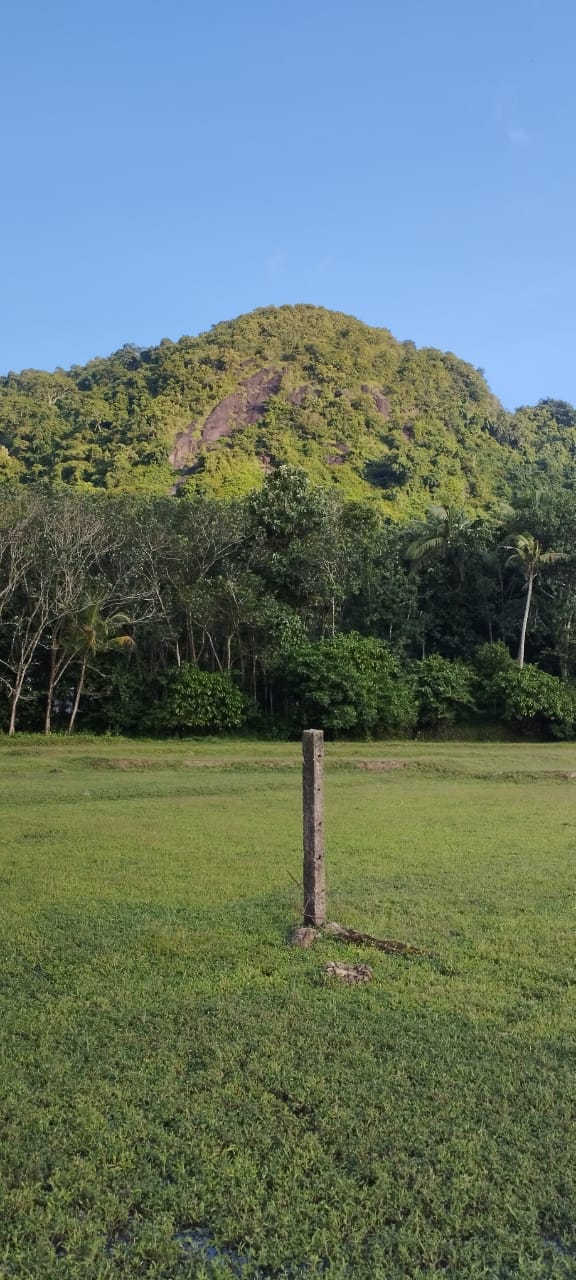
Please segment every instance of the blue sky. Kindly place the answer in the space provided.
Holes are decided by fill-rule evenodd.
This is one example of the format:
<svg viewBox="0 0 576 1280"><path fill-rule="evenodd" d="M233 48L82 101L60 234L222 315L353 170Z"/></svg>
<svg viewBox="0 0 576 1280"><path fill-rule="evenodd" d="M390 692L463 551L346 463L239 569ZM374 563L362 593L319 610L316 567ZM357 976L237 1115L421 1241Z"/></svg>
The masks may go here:
<svg viewBox="0 0 576 1280"><path fill-rule="evenodd" d="M494 390L510 408L548 395L576 401L576 251L575 79L576 7L573 0L404 0L401 5L385 0L211 0L137 0L13 1L3 12L0 111L2 197L0 201L0 372L25 367L66 367L132 342L144 345L204 329L256 306L303 301L331 307L392 330L397 337L448 349L484 368Z"/></svg>

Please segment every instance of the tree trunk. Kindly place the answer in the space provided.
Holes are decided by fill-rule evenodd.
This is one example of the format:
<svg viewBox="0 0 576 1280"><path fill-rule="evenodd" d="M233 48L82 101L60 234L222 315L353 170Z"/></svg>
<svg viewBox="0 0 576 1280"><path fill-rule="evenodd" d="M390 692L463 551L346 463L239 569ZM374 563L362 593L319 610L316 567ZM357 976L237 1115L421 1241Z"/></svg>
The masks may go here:
<svg viewBox="0 0 576 1280"><path fill-rule="evenodd" d="M197 658L194 631L192 626L188 620L188 641L189 655L193 663L197 663Z"/></svg>
<svg viewBox="0 0 576 1280"><path fill-rule="evenodd" d="M219 658L211 635L209 631L205 631L211 648L213 658L213 662L212 669L214 671L217 665L219 671L222 673L223 669L222 664Z"/></svg>
<svg viewBox="0 0 576 1280"><path fill-rule="evenodd" d="M75 722L84 685L87 663L87 656L85 656L82 661L81 671L69 723L68 730L69 735L73 733Z"/></svg>
<svg viewBox="0 0 576 1280"><path fill-rule="evenodd" d="M527 628L531 604L534 578L534 573L530 569L527 579L527 586L526 601L523 618L517 659L519 668L522 669L524 665L525 647Z"/></svg>
<svg viewBox="0 0 576 1280"><path fill-rule="evenodd" d="M22 690L24 677L19 678L16 684L12 695L11 704L9 730L9 736L14 736L16 731L16 720L17 708L21 693Z"/></svg>
<svg viewBox="0 0 576 1280"><path fill-rule="evenodd" d="M568 682L570 674L570 645L572 621L572 617L569 617L564 628L564 638L565 648L564 653L559 653L559 658L561 678L563 682Z"/></svg>
<svg viewBox="0 0 576 1280"><path fill-rule="evenodd" d="M45 719L45 726L44 731L47 736L51 733L51 715L55 684L56 684L56 660L57 649L53 644L51 647L50 668L49 684L47 696Z"/></svg>
<svg viewBox="0 0 576 1280"><path fill-rule="evenodd" d="M245 659L244 652L240 635L238 635L238 650L239 666L241 677L242 683L244 686L245 678Z"/></svg>

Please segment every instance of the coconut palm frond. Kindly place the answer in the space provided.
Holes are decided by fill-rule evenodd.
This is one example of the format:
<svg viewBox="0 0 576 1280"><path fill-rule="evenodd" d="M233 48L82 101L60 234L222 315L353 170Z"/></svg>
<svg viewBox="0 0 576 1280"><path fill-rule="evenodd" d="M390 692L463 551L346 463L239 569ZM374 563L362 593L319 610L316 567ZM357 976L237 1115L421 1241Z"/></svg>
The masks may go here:
<svg viewBox="0 0 576 1280"><path fill-rule="evenodd" d="M427 560L444 555L450 551L458 550L458 544L474 522L460 507L435 505L429 508L426 521L407 547L406 559L414 565L422 564Z"/></svg>
<svg viewBox="0 0 576 1280"><path fill-rule="evenodd" d="M420 562L433 555L443 547L445 540L440 534L418 537L410 543L406 551L406 555L408 560L415 563Z"/></svg>
<svg viewBox="0 0 576 1280"><path fill-rule="evenodd" d="M515 564L521 564L525 571L533 574L537 572L540 565L554 563L565 558L563 554L552 549L545 551L540 542L535 536L529 533L520 533L514 536L511 543L502 545L502 549L510 553L506 561L506 565Z"/></svg>

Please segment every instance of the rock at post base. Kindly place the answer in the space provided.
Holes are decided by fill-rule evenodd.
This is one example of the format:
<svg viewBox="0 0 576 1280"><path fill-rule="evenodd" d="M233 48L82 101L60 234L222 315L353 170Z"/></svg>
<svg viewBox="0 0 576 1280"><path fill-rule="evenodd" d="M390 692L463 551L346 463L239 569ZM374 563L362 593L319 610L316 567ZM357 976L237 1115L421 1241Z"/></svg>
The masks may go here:
<svg viewBox="0 0 576 1280"><path fill-rule="evenodd" d="M292 932L290 938L291 944L302 949L308 949L313 945L317 937L317 930L310 926L296 926Z"/></svg>

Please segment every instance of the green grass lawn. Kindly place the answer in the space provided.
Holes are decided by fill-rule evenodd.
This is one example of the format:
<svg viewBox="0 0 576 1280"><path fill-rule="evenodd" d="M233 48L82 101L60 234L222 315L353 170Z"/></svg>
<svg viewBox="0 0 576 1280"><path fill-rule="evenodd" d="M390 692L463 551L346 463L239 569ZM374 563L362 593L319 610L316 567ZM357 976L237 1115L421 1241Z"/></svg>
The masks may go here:
<svg viewBox="0 0 576 1280"><path fill-rule="evenodd" d="M284 1276L408 1280L436 1276L462 1280L576 1276L576 1181L574 1012L576 797L576 751L573 745L348 744L328 747L326 788L329 918L432 950L435 958L400 959L324 940L308 953L286 946L287 931L298 918L301 838L299 747L256 743L42 742L0 741L0 950L0 1274L2 1280ZM369 960L375 980L361 989L324 984L322 965L334 958ZM385 757L408 762L403 770L373 767Z"/></svg>

